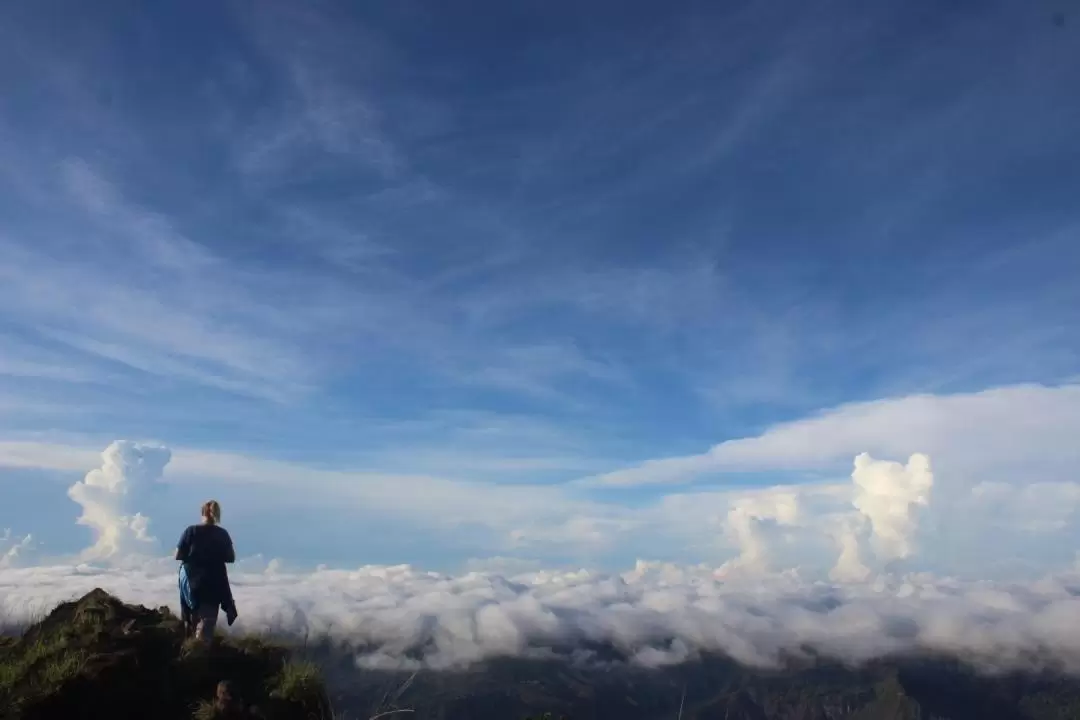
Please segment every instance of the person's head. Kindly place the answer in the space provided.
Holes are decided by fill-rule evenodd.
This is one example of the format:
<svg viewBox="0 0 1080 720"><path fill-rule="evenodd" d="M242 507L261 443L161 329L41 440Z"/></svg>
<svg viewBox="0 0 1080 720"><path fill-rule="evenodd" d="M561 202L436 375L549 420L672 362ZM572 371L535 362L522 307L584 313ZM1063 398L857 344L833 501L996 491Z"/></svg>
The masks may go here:
<svg viewBox="0 0 1080 720"><path fill-rule="evenodd" d="M225 680L219 682L216 689L215 704L219 709L226 709L239 704L239 699L236 694L235 689L231 681Z"/></svg>
<svg viewBox="0 0 1080 720"><path fill-rule="evenodd" d="M207 524L219 524L221 519L221 507L217 500L209 500L201 505L201 514L203 521Z"/></svg>

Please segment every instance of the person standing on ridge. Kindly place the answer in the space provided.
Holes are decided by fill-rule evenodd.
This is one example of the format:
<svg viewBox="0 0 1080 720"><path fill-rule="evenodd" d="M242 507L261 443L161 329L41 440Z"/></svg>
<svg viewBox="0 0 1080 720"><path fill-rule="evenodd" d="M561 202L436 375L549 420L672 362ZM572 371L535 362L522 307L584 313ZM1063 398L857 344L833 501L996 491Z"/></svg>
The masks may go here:
<svg viewBox="0 0 1080 720"><path fill-rule="evenodd" d="M201 506L202 523L187 527L178 543L175 558L181 562L179 574L182 613L186 626L193 627L195 637L205 642L213 638L220 608L225 610L228 624L232 625L237 616L227 572L226 563L235 563L235 552L230 534L220 525L221 507L217 500L209 500Z"/></svg>

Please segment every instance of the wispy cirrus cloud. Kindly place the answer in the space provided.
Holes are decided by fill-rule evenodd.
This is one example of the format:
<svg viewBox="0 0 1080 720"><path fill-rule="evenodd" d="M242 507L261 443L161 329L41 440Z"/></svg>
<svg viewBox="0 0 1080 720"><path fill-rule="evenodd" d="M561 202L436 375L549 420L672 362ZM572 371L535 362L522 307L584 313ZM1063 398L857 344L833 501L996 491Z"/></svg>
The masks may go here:
<svg viewBox="0 0 1080 720"><path fill-rule="evenodd" d="M56 248L29 249L10 241L3 245L4 261L1 268L7 320L58 343L147 372L184 375L194 380L257 392L269 392L273 380L280 390L303 381L303 365L289 346L266 341L259 331L242 330L219 317L222 311L232 314L234 323L249 326L267 318L268 308L250 295L251 278L230 274L211 254L170 229L157 216L142 213L117 200L103 180L78 163L80 201L90 202L92 219L105 218L110 225L101 232L109 238L105 247L79 257L63 257ZM94 197L86 197L92 177Z"/></svg>
<svg viewBox="0 0 1080 720"><path fill-rule="evenodd" d="M843 19L787 3L619 13L583 6L557 30L534 10L491 5L480 24L436 3L389 8L333 4L244 3L208 8L193 26L151 11L135 36L119 38L111 10L97 7L81 24L58 27L34 8L1 11L0 230L0 411L4 440L99 448L120 437L162 439L176 452L164 476L186 501L220 488L255 537L284 513L279 498L356 536L358 521L379 527L378 543L407 552L395 527L433 548L476 556L517 553L611 562L633 551L734 562L727 570L808 564L856 575L879 570L873 530L902 505L896 548L948 537L953 554L939 563L984 568L972 548L1008 543L1039 562L1056 562L1074 527L1074 387L1055 384L1077 373L1075 172L1067 157L1080 104L1066 90L1077 47L1027 9L994 2L977 18L941 9L930 24L916 7L847 7ZM861 485L850 464L860 453L906 468L913 455L929 454L935 479L926 513L907 469ZM9 446L11 493L34 467L28 446ZM40 468L72 473L70 449L41 447ZM324 538L302 552L339 551Z"/></svg>
<svg viewBox="0 0 1080 720"><path fill-rule="evenodd" d="M363 79L374 85L379 77L367 74L366 67L384 65L389 51L378 37L331 6L301 7L272 2L256 8L243 8L237 19L251 30L250 37L259 48L265 65L283 81L234 144L234 160L240 173L256 187L291 183L327 168L355 172L363 168L384 179L392 180L408 170L408 161L383 127L386 123L372 89L365 89Z"/></svg>

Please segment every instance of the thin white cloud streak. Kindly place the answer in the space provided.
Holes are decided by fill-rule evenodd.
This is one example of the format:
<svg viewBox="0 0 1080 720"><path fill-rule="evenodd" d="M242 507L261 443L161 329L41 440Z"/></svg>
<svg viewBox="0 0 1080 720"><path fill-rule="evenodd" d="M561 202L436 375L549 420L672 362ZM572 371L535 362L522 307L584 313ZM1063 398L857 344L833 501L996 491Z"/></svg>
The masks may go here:
<svg viewBox="0 0 1080 720"><path fill-rule="evenodd" d="M714 310L718 306L730 307L737 302L724 276L707 257L691 256L665 267L584 267L562 268L542 276L532 272L509 282L487 283L467 292L459 301L466 317L471 322L497 328L507 326L523 310L555 308L569 310L587 317L646 327L663 332L696 330L705 322L714 328L717 321Z"/></svg>
<svg viewBox="0 0 1080 720"><path fill-rule="evenodd" d="M535 571L508 578L494 573L471 573L455 577L402 566L284 573L273 566L232 574L240 616L234 632L274 630L300 634L327 634L356 648L358 666L387 668L454 667L501 656L543 656L555 651L582 658L585 643L608 643L635 663L653 666L689 660L702 653L724 653L745 664L767 667L808 650L853 663L906 652L942 652L998 668L1055 665L1080 673L1080 588L1076 574L1049 576L1033 586L964 582L924 575L881 576L862 584L811 583L789 573L750 580L718 579L709 567L640 562L622 575L585 571ZM177 605L175 565L165 559L123 569L78 565L1 569L0 574L0 612L8 622L27 621L59 602L99 587L146 606ZM423 662L407 656L419 649Z"/></svg>
<svg viewBox="0 0 1080 720"><path fill-rule="evenodd" d="M650 460L631 467L586 479L585 484L604 486L627 486L691 482L705 474L747 470L820 470L835 467L837 462L861 452L887 457L905 457L915 452L930 455L939 467L948 468L951 476L970 485L980 481L1029 482L1035 479L1071 480L1080 458L1080 445L1074 441L1080 432L1080 385L1049 386L1019 385L953 395L918 395L843 405L820 413L816 416L773 426L760 436L725 441L700 454Z"/></svg>
<svg viewBox="0 0 1080 720"><path fill-rule="evenodd" d="M562 382L575 378L601 384L607 388L624 389L631 385L631 377L626 368L611 361L604 361L589 357L573 343L547 343L496 348L475 369L455 373L457 381L465 384L513 391L527 396L554 401L564 407L584 409L588 407L580 398L560 388Z"/></svg>
<svg viewBox="0 0 1080 720"><path fill-rule="evenodd" d="M4 164L33 215L10 222L0 243L0 319L69 346L73 358L86 354L150 374L182 379L235 393L280 401L294 399L323 377L331 357L350 335L404 324L388 322L389 298L376 299L322 278L242 266L209 249L218 239L188 236L177 220L158 210L132 201L128 194L132 176L120 177L77 156L85 148L68 146L57 156L44 151L56 143L38 143L29 128L20 128L21 135L0 122L0 137L12 136L14 142L2 144ZM87 87L96 87L95 77L117 75L103 56L91 53L74 57L45 52L47 38L41 45L19 44L53 114L82 118L99 115L102 103ZM108 122L90 123L86 148L107 137L120 166L137 167L153 154L156 171L184 180L184 170L158 164L160 154L145 146L154 134L123 115L109 112ZM198 117L190 122L194 132L205 131Z"/></svg>
<svg viewBox="0 0 1080 720"><path fill-rule="evenodd" d="M101 450L58 443L46 443L34 441L0 441L0 467L38 469L69 471L83 471L99 462Z"/></svg>
<svg viewBox="0 0 1080 720"><path fill-rule="evenodd" d="M6 376L9 378L54 381L70 383L89 383L97 380L97 374L87 367L74 362L69 358L54 352L43 352L7 335L0 334L0 339L5 351L0 360L0 377Z"/></svg>
<svg viewBox="0 0 1080 720"><path fill-rule="evenodd" d="M382 65L387 59L385 46L378 37L346 18L331 18L318 9L275 3L260 4L257 12L239 12L238 19L278 73L285 89L284 100L260 115L260 121L243 130L235 148L235 163L242 176L259 187L318 168L321 163L346 161L355 168L366 168L390 180L406 169L408 162L385 130L380 106L364 93L362 78L364 67ZM366 55L364 63L357 63L357 51Z"/></svg>
<svg viewBox="0 0 1080 720"><path fill-rule="evenodd" d="M244 331L226 328L205 309L191 307L190 299L218 303L232 314L251 306L234 291L223 292L222 286L201 281L203 292L168 297L165 288L148 288L154 273L151 267L142 267L131 277L105 282L89 282L103 270L98 260L57 260L40 253L0 243L2 290L6 314L48 338L90 355L114 361L151 374L171 375L247 393L280 397L279 387L292 388L306 379L288 347Z"/></svg>
<svg viewBox="0 0 1080 720"><path fill-rule="evenodd" d="M0 569L23 566L27 564L36 548L36 544L32 535L28 534L21 537L13 536L11 529L5 529L0 538Z"/></svg>
<svg viewBox="0 0 1080 720"><path fill-rule="evenodd" d="M69 395L64 397L50 396L46 398L39 392L29 392L24 387L15 392L0 386L0 418L9 418L21 428L30 425L36 420L42 417L46 417L55 422L58 418L69 422L75 415L89 416L89 409L86 405L74 403Z"/></svg>
<svg viewBox="0 0 1080 720"><path fill-rule="evenodd" d="M426 368L434 379L457 386L493 388L551 401L571 401L559 385L575 378L625 385L630 380L625 368L587 356L575 346L557 343L512 345L485 334L465 341L454 331L456 299L427 297L414 281L384 273L361 290L327 274L286 273L232 264L178 230L169 217L129 202L119 187L81 158L66 158L60 165L60 182L75 211L61 215L70 225L90 221L80 253L29 245L17 237L0 237L0 299L10 320L50 342L67 346L70 361L96 359L97 371L89 376L102 379L103 360L151 375L176 378L237 394L284 402L315 390L344 358L364 343L366 352L385 350L413 357L441 358ZM429 306L437 301L447 310L432 317ZM303 296L304 303L283 301Z"/></svg>
<svg viewBox="0 0 1080 720"><path fill-rule="evenodd" d="M167 476L180 480L212 477L219 480L262 486L302 504L316 503L323 507L351 507L358 513L397 518L420 527L444 532L466 525L486 528L494 534L492 541L506 547L520 547L542 541L546 546L581 547L608 546L616 539L609 534L598 535L590 529L582 527L580 533L573 532L573 527L554 535L552 528L566 518L577 519L586 518L591 522L614 522L625 519L625 509L619 506L591 502L571 496L555 485L509 485L449 479L435 475L383 473L356 471L322 470L277 461L255 460L231 454L176 450Z"/></svg>
<svg viewBox="0 0 1080 720"><path fill-rule="evenodd" d="M383 338L402 323L391 322L401 303L376 291L360 293L328 278L235 265L178 231L168 217L129 202L117 186L80 158L69 158L61 163L61 183L72 210L58 214L71 228L78 224L85 241L77 254L67 250L57 237L37 248L17 237L0 237L0 295L6 316L18 326L84 355L112 361L149 374L183 379L240 394L282 401L311 390L355 335ZM303 304L286 300L303 296Z"/></svg>
<svg viewBox="0 0 1080 720"><path fill-rule="evenodd" d="M610 462L583 456L530 454L526 451L519 453L492 451L470 451L448 445L444 447L408 449L399 449L371 456L372 463L388 472L420 471L426 473L456 476L469 475L491 475L509 478L519 474L530 474L547 471L571 471L576 472L610 466Z"/></svg>

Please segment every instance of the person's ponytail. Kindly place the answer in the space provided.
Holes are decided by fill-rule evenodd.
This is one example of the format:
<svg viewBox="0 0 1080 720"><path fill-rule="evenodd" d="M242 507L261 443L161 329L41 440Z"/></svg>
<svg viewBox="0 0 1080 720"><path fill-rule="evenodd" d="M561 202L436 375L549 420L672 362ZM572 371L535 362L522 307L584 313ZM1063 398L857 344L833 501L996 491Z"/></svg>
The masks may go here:
<svg viewBox="0 0 1080 720"><path fill-rule="evenodd" d="M219 524L221 517L221 507L217 500L209 500L202 505L201 512L202 516L210 524Z"/></svg>

